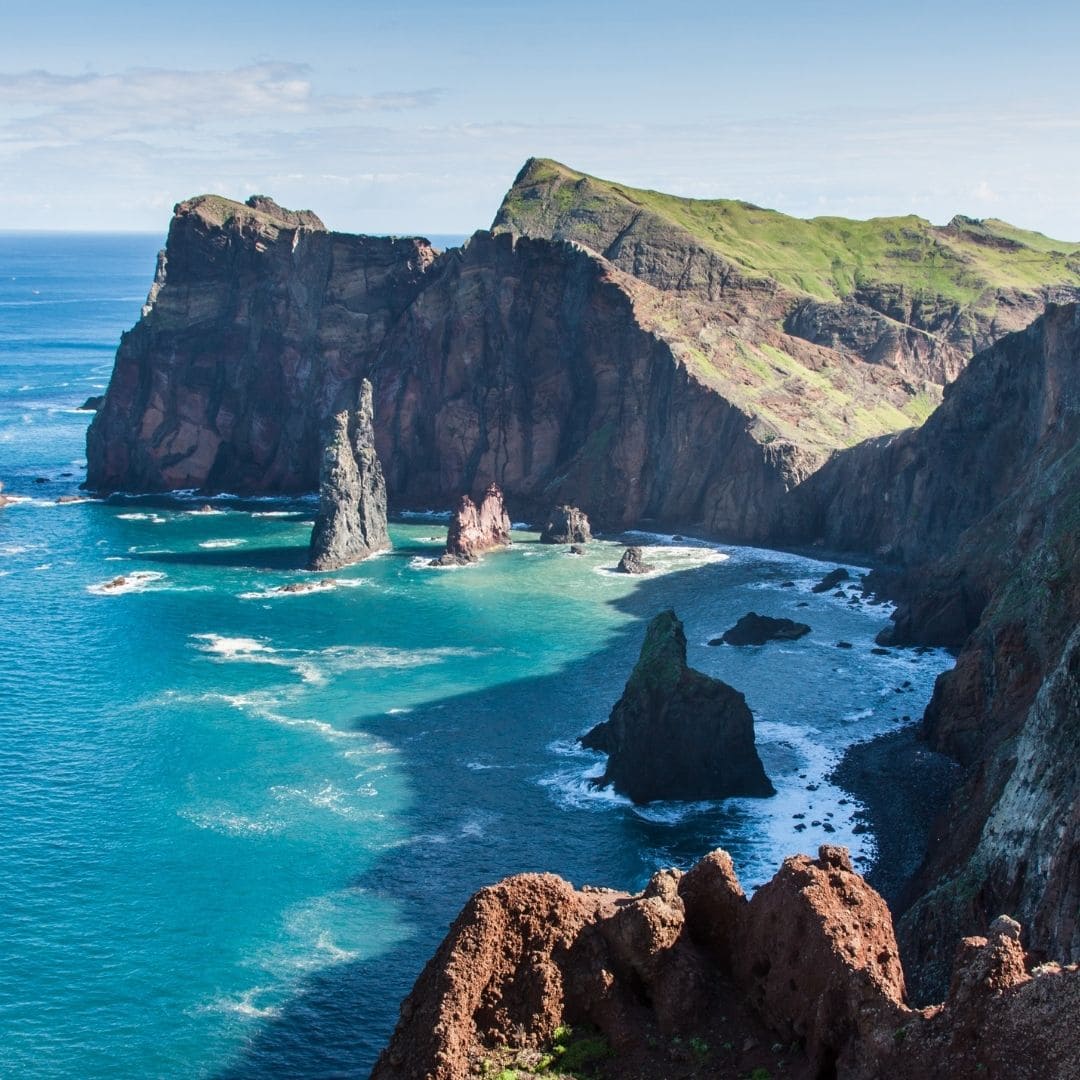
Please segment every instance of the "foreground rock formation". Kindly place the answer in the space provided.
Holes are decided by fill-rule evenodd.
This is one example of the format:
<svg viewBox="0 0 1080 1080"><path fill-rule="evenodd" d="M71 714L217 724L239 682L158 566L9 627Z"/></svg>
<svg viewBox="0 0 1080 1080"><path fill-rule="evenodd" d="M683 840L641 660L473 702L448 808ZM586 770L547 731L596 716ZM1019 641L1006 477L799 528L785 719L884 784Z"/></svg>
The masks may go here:
<svg viewBox="0 0 1080 1080"><path fill-rule="evenodd" d="M361 561L378 551L391 547L387 526L387 500L384 478L374 447L372 389L369 381L363 380L357 410L339 412L333 419L324 449L320 474L320 503L311 538L309 568L316 571L333 570Z"/></svg>
<svg viewBox="0 0 1080 1080"><path fill-rule="evenodd" d="M630 546L624 552L616 568L617 572L635 575L648 574L656 568L644 560L644 554L641 548L637 546Z"/></svg>
<svg viewBox="0 0 1080 1080"><path fill-rule="evenodd" d="M555 508L541 532L540 542L547 544L558 544L579 545L584 544L592 539L590 524L587 516L579 508L569 505L562 505Z"/></svg>
<svg viewBox="0 0 1080 1080"><path fill-rule="evenodd" d="M505 507L502 493L497 484L490 484L478 506L468 495L462 496L448 528L447 545L445 554L435 561L434 565L460 565L475 561L484 552L511 545L511 522Z"/></svg>
<svg viewBox="0 0 1080 1080"><path fill-rule="evenodd" d="M966 1080L972 1078L1067 1080L1080 1066L1075 1022L1080 1013L1080 971L1049 966L1031 971L1011 919L998 920L988 936L960 942L956 974L944 1003L917 1011L906 1004L903 972L888 907L853 869L843 848L822 847L816 860L804 855L787 859L774 879L746 900L726 851L714 851L687 873L659 872L640 895L574 887L552 875L521 875L482 890L470 900L402 1006L400 1023L372 1073L373 1080L458 1080L491 1073L493 1062L537 1059L528 1052L553 1047L565 1024L595 1030L596 1068L602 1076L666 1080L687 1076L747 1077L754 1069L804 1080L829 1076L847 1080Z"/></svg>
<svg viewBox="0 0 1080 1080"><path fill-rule="evenodd" d="M608 754L606 770L597 782L601 787L609 784L638 804L659 800L706 800L740 796L766 796L775 794L755 750L753 717L743 695L723 682L687 667L686 640L682 625L672 610L657 615L649 624L638 662L609 718L582 737L581 745Z"/></svg>

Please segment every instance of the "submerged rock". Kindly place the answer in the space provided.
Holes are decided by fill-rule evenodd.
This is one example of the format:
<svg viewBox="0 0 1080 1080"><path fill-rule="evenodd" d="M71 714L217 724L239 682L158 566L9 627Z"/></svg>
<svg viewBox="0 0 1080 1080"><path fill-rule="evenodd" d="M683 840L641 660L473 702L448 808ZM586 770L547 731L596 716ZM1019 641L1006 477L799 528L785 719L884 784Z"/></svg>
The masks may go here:
<svg viewBox="0 0 1080 1080"><path fill-rule="evenodd" d="M2 508L13 503L15 500L10 497L3 494L3 484L0 482L0 508Z"/></svg>
<svg viewBox="0 0 1080 1080"><path fill-rule="evenodd" d="M311 570L333 570L358 562L390 546L387 524L387 502L384 478L374 447L372 388L367 379L362 382L358 408L354 412L342 411L333 416L323 452L320 480L320 503L311 538L309 565Z"/></svg>
<svg viewBox="0 0 1080 1080"><path fill-rule="evenodd" d="M592 537L589 521L584 512L572 505L561 505L555 508L541 533L540 542L547 544L569 544L578 545L587 543Z"/></svg>
<svg viewBox="0 0 1080 1080"><path fill-rule="evenodd" d="M644 562L642 547L632 546L626 549L617 567L618 572L630 574L644 574L652 572L656 567Z"/></svg>
<svg viewBox="0 0 1080 1080"><path fill-rule="evenodd" d="M734 646L761 645L772 640L796 640L811 632L811 626L785 618L775 618L751 612L739 619L737 623L720 637L710 640L709 645L729 644Z"/></svg>
<svg viewBox="0 0 1080 1080"><path fill-rule="evenodd" d="M812 592L821 594L835 588L839 583L848 579L850 575L846 569L841 568L837 568L825 575L817 584L812 587Z"/></svg>
<svg viewBox="0 0 1080 1080"><path fill-rule="evenodd" d="M505 507L502 491L497 484L491 483L486 490L484 497L478 507L468 495L463 495L449 525L446 552L431 563L436 566L459 565L474 561L484 552L511 545L511 522Z"/></svg>
<svg viewBox="0 0 1080 1080"><path fill-rule="evenodd" d="M611 786L637 803L671 799L688 800L722 799L731 796L766 796L775 794L755 749L753 717L742 694L725 683L686 666L686 640L682 624L672 610L657 615L649 625L640 656L623 693L607 721L598 725L580 739L582 746L609 754L606 772L596 783Z"/></svg>

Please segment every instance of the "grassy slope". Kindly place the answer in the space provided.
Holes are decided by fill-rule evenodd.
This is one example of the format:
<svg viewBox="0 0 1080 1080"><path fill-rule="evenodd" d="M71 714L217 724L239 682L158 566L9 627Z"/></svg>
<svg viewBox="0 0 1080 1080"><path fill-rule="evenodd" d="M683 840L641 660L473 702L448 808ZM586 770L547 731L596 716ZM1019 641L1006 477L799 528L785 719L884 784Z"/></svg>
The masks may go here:
<svg viewBox="0 0 1080 1080"><path fill-rule="evenodd" d="M928 295L976 307L987 287L1029 290L1055 284L1080 285L1080 243L1064 243L993 220L955 219L949 226L937 227L914 215L858 221L835 217L801 219L732 199L702 200L682 198L594 178L547 159L533 159L506 197L497 220L529 233L528 223L547 199L549 209L576 216L575 226L588 230L589 214L602 212L616 203L652 213L735 263L747 276L772 278L789 288L825 299L841 299L862 285L902 286L913 295ZM544 189L544 200L529 196L529 190Z"/></svg>

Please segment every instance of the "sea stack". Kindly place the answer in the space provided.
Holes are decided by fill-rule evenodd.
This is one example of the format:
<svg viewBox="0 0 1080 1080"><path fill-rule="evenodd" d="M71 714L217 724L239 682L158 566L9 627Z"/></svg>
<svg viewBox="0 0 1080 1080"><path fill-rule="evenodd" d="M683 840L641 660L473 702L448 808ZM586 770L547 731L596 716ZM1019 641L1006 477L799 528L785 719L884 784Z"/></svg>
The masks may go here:
<svg viewBox="0 0 1080 1080"><path fill-rule="evenodd" d="M3 485L0 481L0 509L8 505L14 501L10 497L3 495Z"/></svg>
<svg viewBox="0 0 1080 1080"><path fill-rule="evenodd" d="M742 693L723 682L687 667L684 628L673 610L658 614L649 625L640 656L622 695L608 718L580 739L582 746L609 754L607 768L597 785L610 785L639 804L657 800L711 800L737 796L768 796L775 793L756 752L752 714Z"/></svg>
<svg viewBox="0 0 1080 1080"><path fill-rule="evenodd" d="M574 506L564 504L555 508L541 533L540 542L546 544L558 544L577 545L584 544L593 539L588 518L583 511Z"/></svg>
<svg viewBox="0 0 1080 1080"><path fill-rule="evenodd" d="M320 504L311 539L309 568L317 571L334 570L361 561L376 552L390 547L387 525L387 502L385 481L374 447L372 386L366 378L362 383L358 408L351 412L344 410L332 417L323 451L320 472Z"/></svg>
<svg viewBox="0 0 1080 1080"><path fill-rule="evenodd" d="M438 559L433 561L432 565L461 565L475 561L483 552L511 545L511 523L505 507L502 492L497 484L491 483L487 488L479 506L467 495L463 495L451 520L448 531L446 552Z"/></svg>
<svg viewBox="0 0 1080 1080"><path fill-rule="evenodd" d="M650 573L656 568L644 561L642 547L632 546L626 549L617 567L618 572L637 575Z"/></svg>

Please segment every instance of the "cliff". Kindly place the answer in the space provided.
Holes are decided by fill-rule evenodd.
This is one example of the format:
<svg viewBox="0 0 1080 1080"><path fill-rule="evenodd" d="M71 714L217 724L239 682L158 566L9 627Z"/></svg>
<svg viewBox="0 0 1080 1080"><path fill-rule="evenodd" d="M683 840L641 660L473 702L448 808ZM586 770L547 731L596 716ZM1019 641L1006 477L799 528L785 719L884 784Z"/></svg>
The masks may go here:
<svg viewBox="0 0 1080 1080"><path fill-rule="evenodd" d="M1077 914L1080 880L1080 785L1075 756L1079 735L1076 628L1080 617L1080 306L1052 306L1036 323L976 356L946 394L944 404L921 429L840 453L792 496L803 542L817 539L886 554L903 566L895 576L878 575L880 587L900 600L890 642L944 644L960 649L956 667L940 677L923 723L924 738L965 765L964 779L909 898L915 902L899 924L920 997L938 992L948 979L950 943L961 933L977 932L1002 910L1024 921L1026 947L1059 960L1080 960Z"/></svg>
<svg viewBox="0 0 1080 1080"><path fill-rule="evenodd" d="M362 377L374 384L377 447L392 499L428 505L496 482L525 509L541 514L556 501L585 505L604 528L653 519L753 541L773 535L779 501L835 450L921 421L937 399L945 368L901 372L823 333L801 334L792 322L794 290L776 260L752 276L742 251L748 235L772 251L775 215L751 213L726 240L716 233L710 203L694 204L683 222L638 207L627 232L627 189L582 177L606 234L617 227L622 239L596 247L564 224L580 216L566 198L567 185L536 180L548 165L533 162L508 194L493 233L478 233L466 247L438 257L426 242L329 233L312 213L287 211L261 196L240 204L209 195L178 204L142 320L122 340L107 397L88 434L88 487L99 490L217 490L285 492L315 488L323 427L355 399ZM962 239L988 227L969 225L951 242L997 253L976 265L994 289L1019 288L1016 265L1035 283L1010 310L1017 321L1034 314L1047 290L1071 283L1073 249L1045 243L1036 260ZM930 272L941 254L931 244L880 252L879 263ZM829 254L814 228L795 244L814 265ZM983 336L1011 324L999 310ZM531 217L510 212L527 204Z"/></svg>
<svg viewBox="0 0 1080 1080"><path fill-rule="evenodd" d="M605 773L596 783L611 786L638 804L658 800L703 800L742 796L766 796L775 794L755 749L753 717L742 694L727 684L688 667L686 659L687 644L683 627L673 610L658 614L649 624L638 660L608 720L596 726L580 739L582 745L609 755Z"/></svg>
<svg viewBox="0 0 1080 1080"><path fill-rule="evenodd" d="M944 1003L919 1011L906 1005L903 972L888 907L853 870L844 849L823 847L817 859L795 855L747 902L725 851L712 852L687 873L660 871L640 895L571 886L553 875L523 875L482 890L470 900L402 1006L399 1026L373 1071L373 1080L462 1080L475 1075L558 1076L585 1070L591 1075L662 1080L705 1075L720 1078L765 1075L912 1080L987 1078L1066 1080L1080 1063L1073 1027L1080 1003L1080 970L1049 968L1032 971L1018 942L1018 925L999 919L988 936L960 942L956 975Z"/></svg>
<svg viewBox="0 0 1080 1080"><path fill-rule="evenodd" d="M1006 333L1028 325L1050 300L1080 299L1080 245L1061 242L996 221L958 217L940 228L913 215L859 221L830 217L802 220L733 199L694 200L638 189L578 172L550 159L531 159L520 172L494 220L493 231L573 241L601 254L619 268L663 290L711 301L754 320L767 308L779 316L788 335L833 348L842 355L893 367L915 380L943 384L955 378L969 357Z"/></svg>
<svg viewBox="0 0 1080 1080"><path fill-rule="evenodd" d="M370 381L362 381L359 403L355 410L338 412L332 419L323 453L320 474L320 504L311 535L309 566L311 570L333 570L358 562L390 546L387 524L387 502L384 478L374 447L372 392Z"/></svg>

